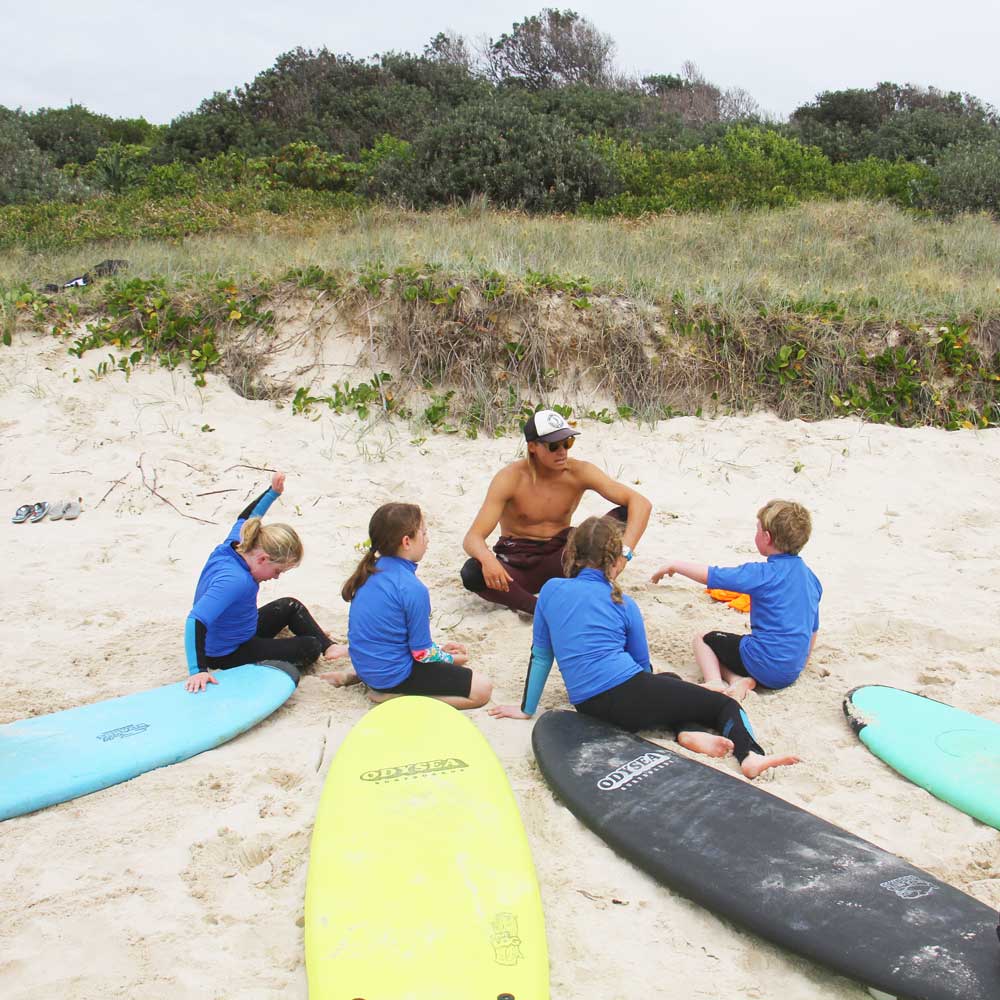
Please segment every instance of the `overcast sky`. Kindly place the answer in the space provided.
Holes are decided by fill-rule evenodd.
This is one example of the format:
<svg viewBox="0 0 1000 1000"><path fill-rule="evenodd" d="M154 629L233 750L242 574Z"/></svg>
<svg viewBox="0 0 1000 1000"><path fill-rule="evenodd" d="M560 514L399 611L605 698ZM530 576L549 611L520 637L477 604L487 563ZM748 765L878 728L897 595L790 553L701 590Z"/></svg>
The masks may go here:
<svg viewBox="0 0 1000 1000"><path fill-rule="evenodd" d="M115 117L143 117L160 124L195 108L203 98L248 82L280 54L298 46L364 57L389 50L419 52L437 31L452 30L472 42L508 31L513 23L541 10L544 3L456 0L344 2L340 0L172 0L149 6L134 0L2 0L0 11L0 105L33 110L76 103ZM874 86L878 81L908 82L971 93L1000 108L1000 73L997 69L1000 16L998 0L908 0L847 0L822 4L801 0L620 0L614 3L566 3L615 40L617 68L638 75L678 72L686 59L696 63L706 78L723 88L744 87L764 109L783 117L824 90Z"/></svg>

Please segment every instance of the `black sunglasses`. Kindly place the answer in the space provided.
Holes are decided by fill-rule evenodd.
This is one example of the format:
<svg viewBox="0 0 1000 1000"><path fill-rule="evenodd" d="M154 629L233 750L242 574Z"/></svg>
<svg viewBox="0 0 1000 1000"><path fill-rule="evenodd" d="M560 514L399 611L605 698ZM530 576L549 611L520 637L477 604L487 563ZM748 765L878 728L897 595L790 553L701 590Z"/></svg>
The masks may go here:
<svg viewBox="0 0 1000 1000"><path fill-rule="evenodd" d="M561 449L568 450L573 447L575 439L574 435L557 442L546 442L548 450L553 453Z"/></svg>

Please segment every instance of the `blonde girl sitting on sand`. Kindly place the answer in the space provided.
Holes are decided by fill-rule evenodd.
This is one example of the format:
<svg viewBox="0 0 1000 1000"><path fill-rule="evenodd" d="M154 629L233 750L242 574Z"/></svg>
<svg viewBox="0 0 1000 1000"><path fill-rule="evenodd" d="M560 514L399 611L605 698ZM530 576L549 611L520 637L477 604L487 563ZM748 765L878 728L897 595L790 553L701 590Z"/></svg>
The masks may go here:
<svg viewBox="0 0 1000 1000"><path fill-rule="evenodd" d="M403 694L432 696L462 710L482 707L491 697L491 683L480 673L467 667L468 655L465 645L450 642L439 647L432 639L430 631L430 601L428 589L416 576L417 565L428 549L428 532L419 506L394 502L378 507L369 524L370 547L342 589L343 599L350 602L348 644L357 677L369 687L368 697L377 703ZM349 683L352 678L342 675L329 678L334 683Z"/></svg>
<svg viewBox="0 0 1000 1000"><path fill-rule="evenodd" d="M644 622L635 602L621 592L615 580L624 568L620 527L605 518L590 517L571 533L564 552L564 578L550 579L540 591L535 614L531 658L521 706L499 705L488 710L493 717L528 719L535 712L554 659L558 661L570 699L576 710L635 732L642 729L671 728L682 747L718 758L734 752L745 777L754 778L770 768L798 763L798 758L790 754L767 754L755 740L746 715L734 698L682 680L675 675L652 673ZM692 724L716 729L722 736L684 728Z"/></svg>
<svg viewBox="0 0 1000 1000"><path fill-rule="evenodd" d="M284 490L285 473L275 472L269 488L240 514L224 542L213 550L202 571L185 629L185 647L190 675L185 685L188 692L200 692L209 684L219 683L211 672L266 660L278 660L301 668L321 657L330 660L346 655L346 646L336 645L311 616L306 607L294 598L281 598L257 609L259 583L277 578L300 563L304 554L300 538L291 526L280 524L263 525L261 518ZM274 638L286 627L293 633L292 637Z"/></svg>

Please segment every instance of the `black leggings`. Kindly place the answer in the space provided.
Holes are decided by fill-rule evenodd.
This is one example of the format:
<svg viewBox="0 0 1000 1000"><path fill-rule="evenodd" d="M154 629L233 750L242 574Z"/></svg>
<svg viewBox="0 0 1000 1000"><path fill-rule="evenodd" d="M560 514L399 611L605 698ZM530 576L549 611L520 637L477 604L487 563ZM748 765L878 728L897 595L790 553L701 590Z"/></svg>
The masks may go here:
<svg viewBox="0 0 1000 1000"><path fill-rule="evenodd" d="M682 680L671 674L653 674L643 671L617 686L574 706L578 711L619 726L631 732L646 729L667 727L676 733L710 727L733 741L735 757L741 762L750 752L765 753L755 740L748 721L738 702L725 695Z"/></svg>
<svg viewBox="0 0 1000 1000"><path fill-rule="evenodd" d="M281 598L258 608L258 623L256 635L243 643L230 653L220 657L204 656L205 669L226 669L263 660L279 660L300 668L317 660L332 642L315 621L305 606L295 598ZM285 627L293 633L293 637L274 638Z"/></svg>

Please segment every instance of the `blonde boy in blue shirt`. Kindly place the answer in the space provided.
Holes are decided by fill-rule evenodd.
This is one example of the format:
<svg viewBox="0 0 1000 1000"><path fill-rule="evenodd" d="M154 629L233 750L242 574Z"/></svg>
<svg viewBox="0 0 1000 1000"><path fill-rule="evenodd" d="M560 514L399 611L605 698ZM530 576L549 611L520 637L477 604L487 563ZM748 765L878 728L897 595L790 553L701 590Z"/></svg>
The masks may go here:
<svg viewBox="0 0 1000 1000"><path fill-rule="evenodd" d="M730 569L673 560L659 569L651 578L655 584L665 575L680 574L710 587L750 594L750 634L740 635L716 631L693 636L694 656L703 674L706 687L722 691L742 678L750 678L753 683L741 687L783 688L794 682L804 668L814 647L819 624L818 609L823 586L798 554L811 536L811 515L802 505L791 501L771 500L758 511L755 545L767 562L751 562Z"/></svg>

